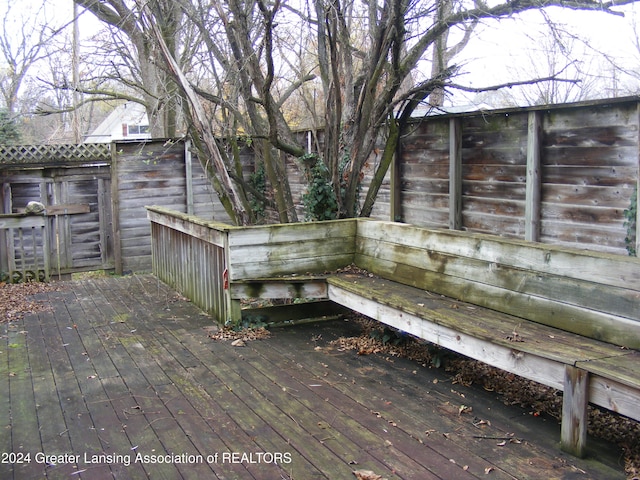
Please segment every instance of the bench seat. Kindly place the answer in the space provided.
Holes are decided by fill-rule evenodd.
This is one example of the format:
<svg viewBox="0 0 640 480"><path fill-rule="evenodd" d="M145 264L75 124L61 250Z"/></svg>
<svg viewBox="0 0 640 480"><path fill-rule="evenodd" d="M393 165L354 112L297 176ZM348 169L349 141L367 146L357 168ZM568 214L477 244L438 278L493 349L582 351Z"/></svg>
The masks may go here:
<svg viewBox="0 0 640 480"><path fill-rule="evenodd" d="M329 299L336 301L336 293L332 286L423 319L427 318L430 322L483 341L509 348L515 352L527 353L540 356L565 364L575 365L579 362L583 362L627 356L633 352L605 342L595 340L511 315L499 312L382 278L353 274L341 274L328 277L329 291ZM640 371L636 377L640 378Z"/></svg>
<svg viewBox="0 0 640 480"><path fill-rule="evenodd" d="M566 450L582 455L586 438L587 402L591 402L640 421L640 393L637 387L640 383L639 352L614 345L518 317L375 276L351 274L338 274L327 277L329 299L393 327L453 351L540 383L564 391L562 444ZM577 429L569 427L576 424L585 431L576 435Z"/></svg>

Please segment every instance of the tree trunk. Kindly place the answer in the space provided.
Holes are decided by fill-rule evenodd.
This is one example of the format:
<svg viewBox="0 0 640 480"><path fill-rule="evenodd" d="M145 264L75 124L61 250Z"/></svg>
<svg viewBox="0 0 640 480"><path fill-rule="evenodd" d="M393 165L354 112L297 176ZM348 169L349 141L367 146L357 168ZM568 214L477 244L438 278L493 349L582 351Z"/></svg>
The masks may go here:
<svg viewBox="0 0 640 480"><path fill-rule="evenodd" d="M360 214L363 217L369 217L371 213L380 188L392 162L397 150L400 136L400 129L396 120L392 115L389 121L389 132L380 164L376 170L372 179L364 202Z"/></svg>
<svg viewBox="0 0 640 480"><path fill-rule="evenodd" d="M239 190L231 178L219 147L208 125L207 117L198 97L165 44L161 34L157 27L153 24L153 32L167 64L177 83L181 88L189 106L194 129L200 137L201 152L207 155L198 155L203 166L208 173L210 178L215 178L219 184L219 196L229 215L238 225L248 225L252 223L252 216L248 201L243 191Z"/></svg>

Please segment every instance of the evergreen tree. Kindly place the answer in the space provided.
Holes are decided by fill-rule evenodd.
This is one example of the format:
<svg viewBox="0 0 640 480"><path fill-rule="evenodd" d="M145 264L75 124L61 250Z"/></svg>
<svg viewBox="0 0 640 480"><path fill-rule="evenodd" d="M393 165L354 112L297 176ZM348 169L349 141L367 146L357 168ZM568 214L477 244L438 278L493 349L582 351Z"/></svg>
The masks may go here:
<svg viewBox="0 0 640 480"><path fill-rule="evenodd" d="M0 144L5 145L18 144L21 138L19 128L15 119L11 117L6 109L0 109Z"/></svg>

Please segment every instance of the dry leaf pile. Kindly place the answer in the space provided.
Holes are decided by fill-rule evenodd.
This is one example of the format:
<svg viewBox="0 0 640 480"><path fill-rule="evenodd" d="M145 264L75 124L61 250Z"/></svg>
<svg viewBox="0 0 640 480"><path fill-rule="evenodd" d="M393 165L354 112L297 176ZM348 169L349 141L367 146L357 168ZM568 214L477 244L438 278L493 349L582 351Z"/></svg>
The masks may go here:
<svg viewBox="0 0 640 480"><path fill-rule="evenodd" d="M209 334L209 337L214 340L223 341L231 341L233 346L244 346L246 342L269 338L271 333L265 328L250 328L237 331L232 329L225 329Z"/></svg>
<svg viewBox="0 0 640 480"><path fill-rule="evenodd" d="M46 310L51 307L43 301L31 298L32 295L47 292L60 290L60 286L52 283L32 282L28 283L12 284L0 283L0 323L17 321L24 317L28 313L33 313Z"/></svg>
<svg viewBox="0 0 640 480"><path fill-rule="evenodd" d="M355 318L362 327L362 334L357 337L342 337L330 343L332 347L341 350L356 350L360 355L377 354L407 358L415 361L426 367L440 365L440 356L446 356L442 366L452 375L452 382L467 385L476 384L488 391L493 391L501 395L503 402L508 405L517 405L531 410L532 415L548 414L558 419L561 419L562 399L561 392L551 388L490 366L437 348L426 342L410 337L399 345L385 344L378 339L372 337L372 332L380 328L380 323L364 318ZM640 480L640 423L606 410L589 407L589 434L620 446L624 453L627 478L631 480Z"/></svg>
<svg viewBox="0 0 640 480"><path fill-rule="evenodd" d="M375 275L368 271L359 267L355 264L351 264L347 266L330 272L325 273L344 273L364 275L367 276L372 277Z"/></svg>

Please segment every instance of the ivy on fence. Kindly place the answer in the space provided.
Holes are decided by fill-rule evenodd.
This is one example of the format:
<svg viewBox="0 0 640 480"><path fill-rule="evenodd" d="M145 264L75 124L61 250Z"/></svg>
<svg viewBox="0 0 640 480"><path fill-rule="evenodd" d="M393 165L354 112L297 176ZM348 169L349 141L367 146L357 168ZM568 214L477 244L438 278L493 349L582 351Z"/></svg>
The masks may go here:
<svg viewBox="0 0 640 480"><path fill-rule="evenodd" d="M636 247L635 249L637 234L637 200L638 190L636 185L636 187L630 201L630 205L628 209L624 210L624 214L625 220L624 225L628 231L625 239L626 248L630 256L637 256Z"/></svg>

